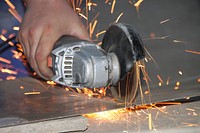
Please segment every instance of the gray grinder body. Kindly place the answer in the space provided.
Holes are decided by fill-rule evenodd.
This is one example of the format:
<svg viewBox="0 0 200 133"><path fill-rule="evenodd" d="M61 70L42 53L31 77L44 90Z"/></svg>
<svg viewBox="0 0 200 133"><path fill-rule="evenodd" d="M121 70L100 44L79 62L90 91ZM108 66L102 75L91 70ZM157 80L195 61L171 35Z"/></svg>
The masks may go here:
<svg viewBox="0 0 200 133"><path fill-rule="evenodd" d="M56 43L53 52L52 50L53 65L52 63L54 74L55 74L52 80L58 83L69 87L73 87L84 88L84 87L91 88L97 88L109 86L117 86L117 83L130 72L133 67L135 62L139 60L144 58L144 51L141 40L138 33L129 25L120 23L115 23L109 27L104 36L101 47L95 44L95 43L84 40L81 40L75 37L66 35L62 36Z"/></svg>

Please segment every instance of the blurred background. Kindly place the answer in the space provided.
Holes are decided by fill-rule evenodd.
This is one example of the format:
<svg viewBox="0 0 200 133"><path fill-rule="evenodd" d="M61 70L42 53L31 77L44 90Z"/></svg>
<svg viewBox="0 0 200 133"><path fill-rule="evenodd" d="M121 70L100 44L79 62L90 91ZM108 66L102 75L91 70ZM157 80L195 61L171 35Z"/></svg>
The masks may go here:
<svg viewBox="0 0 200 133"><path fill-rule="evenodd" d="M100 45L102 40L104 31L114 22L118 22L127 23L133 26L139 33L147 50L145 62L148 74L151 80L150 84L152 88L157 87L165 86L170 84L174 86L174 89L178 89L185 85L200 85L200 9L200 0L130 0L91 0L88 5L83 1L81 6L77 10L83 21L86 25L91 36L94 42ZM24 59L20 46L14 39L8 40L17 34L20 23L20 19L24 16L25 9L21 1L9 0L16 7L13 9L8 0L5 1L1 0L0 3L0 76L0 80L10 80L21 77L32 76L34 73L30 68Z"/></svg>

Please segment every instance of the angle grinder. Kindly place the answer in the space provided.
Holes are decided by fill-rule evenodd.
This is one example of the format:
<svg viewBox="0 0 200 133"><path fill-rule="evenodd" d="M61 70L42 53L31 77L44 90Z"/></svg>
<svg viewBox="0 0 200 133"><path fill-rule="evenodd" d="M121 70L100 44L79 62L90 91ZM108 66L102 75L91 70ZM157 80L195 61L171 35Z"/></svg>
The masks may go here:
<svg viewBox="0 0 200 133"><path fill-rule="evenodd" d="M132 78L128 79L135 81L135 78L138 78L138 70L135 63L145 57L143 45L139 35L130 25L121 23L115 23L110 26L106 32L103 38L102 45L100 46L96 45L95 43L84 40L81 40L75 37L66 35L62 36L56 43L53 51L52 52L52 57L53 61L52 67L55 75L52 78L52 80L60 84L71 87L80 88L91 88L110 87L112 94L120 100L124 101L127 93L125 90L127 77L132 72ZM131 91L135 94L131 94L128 92L133 98L138 90L132 87ZM119 84L122 88L119 92ZM137 83L131 83L136 85ZM122 86L120 85L125 84Z"/></svg>

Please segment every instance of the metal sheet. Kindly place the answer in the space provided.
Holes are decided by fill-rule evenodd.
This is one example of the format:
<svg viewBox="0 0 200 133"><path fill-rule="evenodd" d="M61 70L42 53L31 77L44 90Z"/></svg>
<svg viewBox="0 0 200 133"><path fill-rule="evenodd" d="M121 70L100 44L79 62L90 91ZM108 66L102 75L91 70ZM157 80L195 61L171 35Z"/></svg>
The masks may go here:
<svg viewBox="0 0 200 133"><path fill-rule="evenodd" d="M81 114L95 112L125 107L123 105L119 105L115 103L111 100L105 100L94 98L89 98L88 96L66 91L64 88L58 87L53 87L45 82L32 78L21 78L11 81L1 81L0 84L0 127L14 125L19 124L23 124L31 122L35 122L54 119L68 117L76 116ZM141 98L140 92L134 104L140 104L144 101L146 103L166 101L174 99L184 99L185 97L200 96L200 90L197 85L193 84L193 86L188 83L189 88L185 83L184 87L179 90L174 90L172 86L168 86L161 89L156 87L151 89L151 95L145 95ZM33 91L38 91L42 94L36 95L24 95L24 93Z"/></svg>
<svg viewBox="0 0 200 133"><path fill-rule="evenodd" d="M36 79L32 78L23 78L10 81L4 81L0 82L0 121L3 121L4 123L0 122L0 127L5 125L5 121L8 121L6 126L19 124L23 124L31 122L41 121L60 118L65 117L76 116L84 113L88 113L105 110L119 107L114 102L110 101L103 100L95 98L89 98L88 96L66 91L64 88L58 87L54 87ZM38 91L42 94L36 95L24 95L24 93L33 91ZM23 87L25 89L19 89Z"/></svg>

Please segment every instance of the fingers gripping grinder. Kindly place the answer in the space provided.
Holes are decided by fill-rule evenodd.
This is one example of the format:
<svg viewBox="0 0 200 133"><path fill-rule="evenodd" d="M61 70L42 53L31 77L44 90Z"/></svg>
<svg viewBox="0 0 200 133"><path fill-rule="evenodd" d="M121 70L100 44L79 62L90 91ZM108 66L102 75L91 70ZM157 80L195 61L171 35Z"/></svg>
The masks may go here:
<svg viewBox="0 0 200 133"><path fill-rule="evenodd" d="M91 42L83 40L70 36L64 36L59 39L56 43L54 50L52 51L53 63L53 68L55 75L52 79L54 81L65 86L83 88L85 87L90 88L96 88L110 86L117 86L118 82L124 78L132 69L134 67L134 63L139 60L144 58L144 51L142 46L142 42L138 34L134 31L132 27L126 24L119 23L115 23L109 27L104 36L101 47Z"/></svg>

